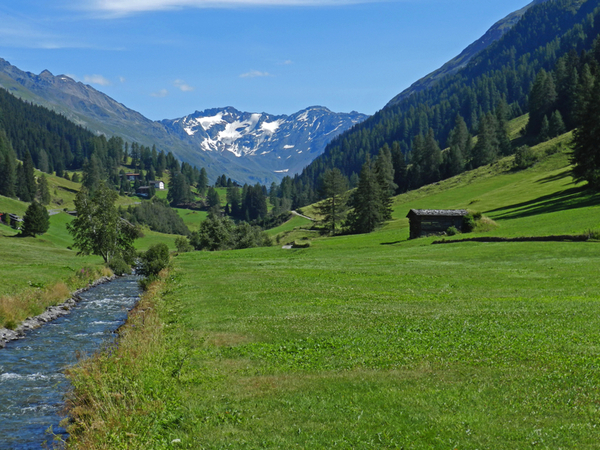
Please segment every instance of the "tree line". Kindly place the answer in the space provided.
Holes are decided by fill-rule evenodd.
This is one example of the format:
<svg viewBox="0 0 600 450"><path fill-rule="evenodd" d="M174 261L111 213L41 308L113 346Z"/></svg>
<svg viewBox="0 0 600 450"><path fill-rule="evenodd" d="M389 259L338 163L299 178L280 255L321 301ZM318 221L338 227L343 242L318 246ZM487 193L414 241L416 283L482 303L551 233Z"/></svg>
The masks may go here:
<svg viewBox="0 0 600 450"><path fill-rule="evenodd" d="M321 199L319 187L325 172L335 167L346 177L351 188L357 186L361 169L368 155L372 160L385 145L391 150L398 193L424 185L491 162L497 158L513 152L505 132L505 122L526 112L531 112L532 122L525 132L528 137L544 139L576 126L576 92L588 85L589 75L584 67L594 50L594 43L600 31L600 8L595 1L558 0L540 4L530 8L520 21L498 41L476 56L464 69L453 75L446 76L429 89L414 94L396 104L386 107L367 120L331 141L323 154L292 179L292 207L297 208ZM557 98L547 101L547 91L553 89L539 79L553 70L558 73L552 75ZM467 134L479 136L475 143L467 138ZM589 66L592 76L595 69Z"/></svg>

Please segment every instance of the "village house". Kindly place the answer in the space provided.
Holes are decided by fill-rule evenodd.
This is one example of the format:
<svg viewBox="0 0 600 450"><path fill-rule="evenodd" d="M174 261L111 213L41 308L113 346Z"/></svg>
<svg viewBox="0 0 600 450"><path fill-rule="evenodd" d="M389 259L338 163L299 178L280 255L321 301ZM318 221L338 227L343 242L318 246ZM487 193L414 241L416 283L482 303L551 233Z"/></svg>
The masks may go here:
<svg viewBox="0 0 600 450"><path fill-rule="evenodd" d="M123 175L127 178L127 180L131 181L135 181L139 179L140 178L140 174L138 173L127 173Z"/></svg>
<svg viewBox="0 0 600 450"><path fill-rule="evenodd" d="M468 214L467 210L419 210L411 209L407 216L410 222L410 239L413 239L425 236L445 233L449 228L454 227L459 231L462 229L464 217Z"/></svg>
<svg viewBox="0 0 600 450"><path fill-rule="evenodd" d="M150 193L151 189L150 186L141 186L136 190L136 194L143 197L150 197Z"/></svg>
<svg viewBox="0 0 600 450"><path fill-rule="evenodd" d="M165 186L163 181L149 181L149 185L153 186L158 190L165 190Z"/></svg>

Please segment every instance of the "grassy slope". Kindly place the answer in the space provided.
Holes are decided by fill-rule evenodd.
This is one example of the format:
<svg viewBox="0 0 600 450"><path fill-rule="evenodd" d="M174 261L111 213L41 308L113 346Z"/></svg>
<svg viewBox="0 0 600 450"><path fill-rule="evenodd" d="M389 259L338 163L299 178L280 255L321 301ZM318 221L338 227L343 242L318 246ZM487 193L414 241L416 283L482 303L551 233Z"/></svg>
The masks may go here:
<svg viewBox="0 0 600 450"><path fill-rule="evenodd" d="M374 234L314 240L311 249L291 250L267 248L215 253L191 253L178 256L164 299L163 317L173 337L189 336L189 343L179 341L129 381L117 377L117 384L104 389L110 392L128 385L127 402L143 411L143 398L152 397L148 411L161 402L169 406L154 416L118 411L116 420L100 418L113 425L94 437L96 444L86 443L86 448L102 448L99 442L128 445L132 448L167 448L172 439L181 439L181 448L529 448L597 448L597 428L600 424L600 384L598 342L600 338L600 288L598 243L465 243L432 247L433 237L409 241L406 214L413 207L440 208L473 207L493 217L501 227L493 233L506 236L577 232L600 225L600 199L573 185L566 171L566 154L555 154L529 170L512 172L508 160L396 198L394 220Z"/></svg>

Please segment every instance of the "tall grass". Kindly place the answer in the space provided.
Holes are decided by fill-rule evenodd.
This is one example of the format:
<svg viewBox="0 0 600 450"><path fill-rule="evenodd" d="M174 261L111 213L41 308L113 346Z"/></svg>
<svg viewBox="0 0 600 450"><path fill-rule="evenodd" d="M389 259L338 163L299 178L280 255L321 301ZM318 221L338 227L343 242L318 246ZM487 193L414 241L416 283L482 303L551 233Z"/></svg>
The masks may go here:
<svg viewBox="0 0 600 450"><path fill-rule="evenodd" d="M120 339L118 344L112 345L69 370L67 375L72 379L73 389L68 398L71 422L68 426L70 437L69 444L70 448L101 449L129 448L134 449L170 448L177 429L189 422L177 384L179 375L188 358L185 334L181 335L168 324L164 323L159 316L171 314L161 297L167 272L163 271L158 280L149 285L137 306L130 314L127 322L119 331Z"/></svg>
<svg viewBox="0 0 600 450"><path fill-rule="evenodd" d="M16 328L22 321L29 317L36 316L44 312L47 307L55 306L67 300L73 291L86 286L97 279L106 276L111 276L112 272L108 269L103 267L95 267L91 268L84 268L75 275L64 281L60 281L49 286L41 287L32 286L18 293L10 295L6 294L0 296L0 327L12 329Z"/></svg>

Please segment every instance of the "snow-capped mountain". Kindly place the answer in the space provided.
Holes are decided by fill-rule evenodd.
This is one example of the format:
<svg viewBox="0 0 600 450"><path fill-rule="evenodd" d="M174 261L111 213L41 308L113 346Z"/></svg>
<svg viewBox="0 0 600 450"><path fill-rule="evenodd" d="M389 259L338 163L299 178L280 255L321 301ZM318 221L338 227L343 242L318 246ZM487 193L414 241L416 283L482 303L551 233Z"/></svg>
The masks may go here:
<svg viewBox="0 0 600 450"><path fill-rule="evenodd" d="M180 160L206 169L211 180L223 174L241 183L269 183L299 172L315 158L321 154L329 141L368 116L356 113L336 114L323 107L314 107L289 116L243 113L232 108L214 109L196 113L177 120L152 121L90 86L63 75L55 76L47 70L38 75L20 70L0 57L0 86L18 97L51 109L96 133L119 136L130 142L136 142L149 146L156 145L158 149L172 152Z"/></svg>
<svg viewBox="0 0 600 450"><path fill-rule="evenodd" d="M265 113L253 113L241 112L232 107L204 110L178 119L160 121L163 125L173 133L178 133L194 141L199 148L206 152L229 153L240 159L249 159L260 162L261 166L278 174L295 174L323 152L327 144L338 135L367 118L367 116L356 112L345 113L334 113L324 107L314 106L288 116L284 115L276 116Z"/></svg>

